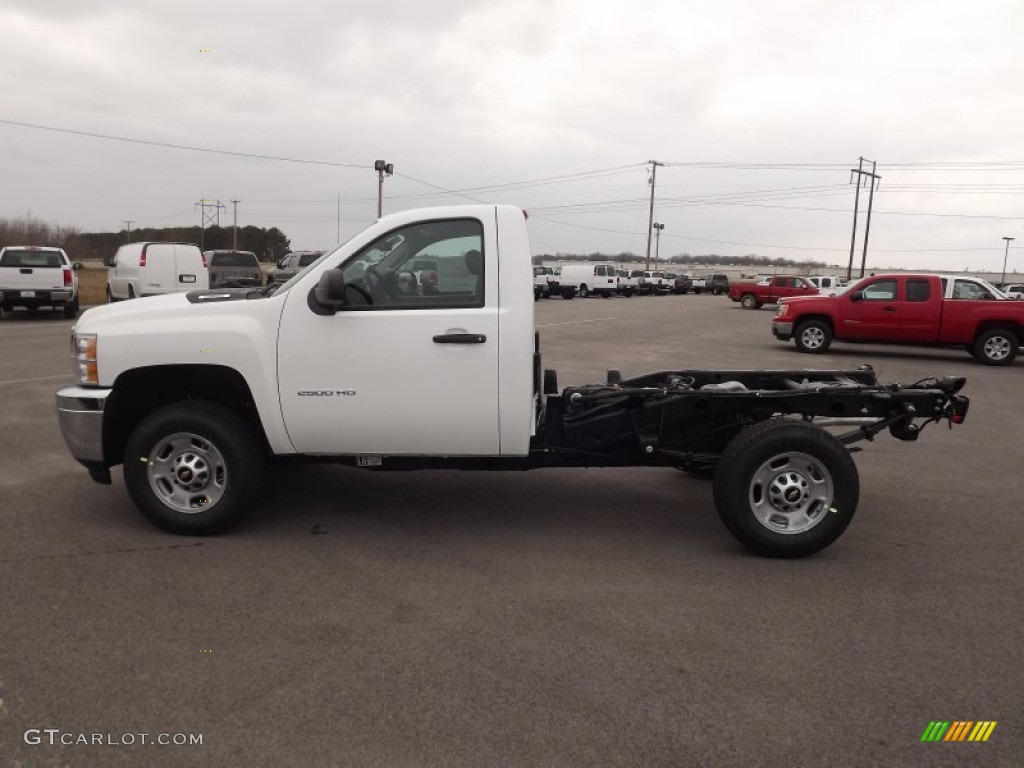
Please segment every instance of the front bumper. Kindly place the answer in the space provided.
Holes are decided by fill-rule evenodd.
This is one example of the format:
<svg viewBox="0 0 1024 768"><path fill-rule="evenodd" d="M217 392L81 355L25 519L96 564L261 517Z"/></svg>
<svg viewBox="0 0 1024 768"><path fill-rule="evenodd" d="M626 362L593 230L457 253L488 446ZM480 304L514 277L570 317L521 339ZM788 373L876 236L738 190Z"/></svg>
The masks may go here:
<svg viewBox="0 0 1024 768"><path fill-rule="evenodd" d="M772 333L776 339L783 341L788 341L792 338L793 322L773 321L772 326Z"/></svg>
<svg viewBox="0 0 1024 768"><path fill-rule="evenodd" d="M106 401L113 390L101 388L68 387L56 392L56 403L59 425L64 439L73 457L86 467L95 480L100 480L105 472L109 481L103 447L103 420Z"/></svg>

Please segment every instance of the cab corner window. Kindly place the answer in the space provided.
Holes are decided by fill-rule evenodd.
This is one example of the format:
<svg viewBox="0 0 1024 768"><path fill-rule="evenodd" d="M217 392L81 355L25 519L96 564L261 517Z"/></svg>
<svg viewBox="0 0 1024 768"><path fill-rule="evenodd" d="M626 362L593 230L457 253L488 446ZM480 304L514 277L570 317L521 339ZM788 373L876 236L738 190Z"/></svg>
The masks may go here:
<svg viewBox="0 0 1024 768"><path fill-rule="evenodd" d="M926 280L909 279L906 284L906 300L910 302L921 302L928 301L930 297L930 283Z"/></svg>
<svg viewBox="0 0 1024 768"><path fill-rule="evenodd" d="M416 223L393 231L375 241L348 259L342 268L351 309L417 309L482 307L484 303L484 267L483 228L480 221L473 219L457 219Z"/></svg>

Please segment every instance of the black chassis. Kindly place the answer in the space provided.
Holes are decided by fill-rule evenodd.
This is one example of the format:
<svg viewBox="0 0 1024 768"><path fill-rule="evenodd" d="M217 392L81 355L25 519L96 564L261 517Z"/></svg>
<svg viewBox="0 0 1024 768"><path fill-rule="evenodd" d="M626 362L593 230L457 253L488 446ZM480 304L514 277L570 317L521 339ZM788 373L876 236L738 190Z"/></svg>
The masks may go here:
<svg viewBox="0 0 1024 768"><path fill-rule="evenodd" d="M614 371L609 371L607 383L567 388L558 395L553 371L545 372L543 388L538 374L539 411L538 428L527 457L417 457L387 456L367 467L375 470L450 469L479 470L527 470L550 467L668 466L697 471L713 471L727 445L746 428L770 419L786 418L806 420L817 426L849 427L836 436L846 447L887 431L899 440L915 441L923 427L932 422L962 423L969 407L969 398L958 394L965 382L964 377L926 378L912 384L881 384L870 365L852 371L766 370L728 371L664 371L624 380ZM357 464L356 457L345 457L339 462Z"/></svg>

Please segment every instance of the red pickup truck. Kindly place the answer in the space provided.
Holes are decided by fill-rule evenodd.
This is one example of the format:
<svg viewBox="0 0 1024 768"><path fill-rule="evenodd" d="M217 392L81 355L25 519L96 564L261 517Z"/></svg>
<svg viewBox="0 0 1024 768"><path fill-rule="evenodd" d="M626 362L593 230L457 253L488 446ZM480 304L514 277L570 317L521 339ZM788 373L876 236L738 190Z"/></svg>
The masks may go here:
<svg viewBox="0 0 1024 768"><path fill-rule="evenodd" d="M729 294L730 299L740 302L745 309L757 309L766 304L776 304L782 298L818 294L820 289L804 278L788 276L776 276L757 283L748 282L730 283Z"/></svg>
<svg viewBox="0 0 1024 768"><path fill-rule="evenodd" d="M965 276L922 274L880 274L863 279L841 294L834 296L819 295L782 300L772 324L772 334L783 342L793 339L800 352L824 353L834 341L961 346L981 362L990 365L1008 365L1014 360L1024 335L1024 302L1011 300L985 281Z"/></svg>

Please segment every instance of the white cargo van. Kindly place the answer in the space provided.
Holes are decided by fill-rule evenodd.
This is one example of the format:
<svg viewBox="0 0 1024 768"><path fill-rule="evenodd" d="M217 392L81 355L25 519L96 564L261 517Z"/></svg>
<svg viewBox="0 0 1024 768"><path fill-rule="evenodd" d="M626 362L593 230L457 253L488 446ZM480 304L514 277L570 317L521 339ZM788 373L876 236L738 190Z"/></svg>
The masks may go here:
<svg viewBox="0 0 1024 768"><path fill-rule="evenodd" d="M157 242L140 242L122 245L108 264L108 274L106 292L108 302L148 296L209 289L208 271L205 259L197 246L193 244Z"/></svg>
<svg viewBox="0 0 1024 768"><path fill-rule="evenodd" d="M618 290L618 281L617 268L610 264L586 264L582 265L565 265L561 266L560 285L564 287L573 286L580 297L585 298L592 294L599 294L607 298L615 294Z"/></svg>

